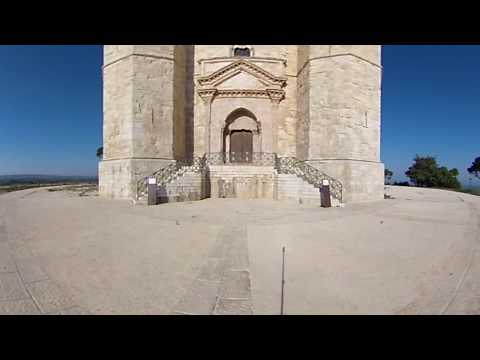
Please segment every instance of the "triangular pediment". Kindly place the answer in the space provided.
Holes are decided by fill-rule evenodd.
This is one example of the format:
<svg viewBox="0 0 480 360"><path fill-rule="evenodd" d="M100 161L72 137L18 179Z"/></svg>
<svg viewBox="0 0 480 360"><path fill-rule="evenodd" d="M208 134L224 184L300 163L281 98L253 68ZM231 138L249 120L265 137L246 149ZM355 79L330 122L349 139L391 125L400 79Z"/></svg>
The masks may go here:
<svg viewBox="0 0 480 360"><path fill-rule="evenodd" d="M247 88L274 87L283 87L286 82L285 78L276 76L273 74L247 60L241 59L230 64L218 70L207 76L198 79L199 83L201 86L229 88L238 87L238 83L243 81L247 84L251 84Z"/></svg>
<svg viewBox="0 0 480 360"><path fill-rule="evenodd" d="M231 74L227 77L222 79L214 84L212 85L219 89L264 89L270 85L270 84L263 79L257 77L253 75L246 71L239 70Z"/></svg>

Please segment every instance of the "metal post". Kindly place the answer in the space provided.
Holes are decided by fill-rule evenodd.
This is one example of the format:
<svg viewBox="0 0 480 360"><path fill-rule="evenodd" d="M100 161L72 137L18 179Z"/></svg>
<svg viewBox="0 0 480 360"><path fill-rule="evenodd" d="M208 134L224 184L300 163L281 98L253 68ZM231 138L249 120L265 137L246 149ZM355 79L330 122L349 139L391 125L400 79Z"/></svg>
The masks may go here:
<svg viewBox="0 0 480 360"><path fill-rule="evenodd" d="M156 178L149 178L148 181L148 205L157 205L158 200L157 193L157 187Z"/></svg>
<svg viewBox="0 0 480 360"><path fill-rule="evenodd" d="M323 181L322 185L320 189L321 201L321 207L326 208L330 208L331 206L331 198L329 182L328 180L323 180Z"/></svg>
<svg viewBox="0 0 480 360"><path fill-rule="evenodd" d="M282 250L282 274L281 293L281 315L284 315L284 292L285 280L284 276L285 270L285 247L283 247Z"/></svg>

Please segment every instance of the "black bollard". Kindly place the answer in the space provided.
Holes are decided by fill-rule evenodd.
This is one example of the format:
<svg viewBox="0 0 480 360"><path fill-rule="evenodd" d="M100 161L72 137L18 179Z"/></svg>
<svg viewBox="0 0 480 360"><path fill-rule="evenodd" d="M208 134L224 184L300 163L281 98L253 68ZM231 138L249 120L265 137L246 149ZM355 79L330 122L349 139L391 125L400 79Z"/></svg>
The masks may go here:
<svg viewBox="0 0 480 360"><path fill-rule="evenodd" d="M330 208L331 206L331 198L329 181L328 180L324 180L322 185L320 189L321 201L321 207L326 208Z"/></svg>
<svg viewBox="0 0 480 360"><path fill-rule="evenodd" d="M158 201L157 192L157 186L156 179L154 178L149 178L148 181L148 205L157 205Z"/></svg>

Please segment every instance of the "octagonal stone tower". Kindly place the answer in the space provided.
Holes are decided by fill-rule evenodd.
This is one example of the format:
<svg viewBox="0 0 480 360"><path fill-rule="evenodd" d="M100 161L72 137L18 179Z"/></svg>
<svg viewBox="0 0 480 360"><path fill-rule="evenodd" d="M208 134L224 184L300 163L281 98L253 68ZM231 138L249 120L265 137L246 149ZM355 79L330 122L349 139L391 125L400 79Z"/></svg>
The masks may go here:
<svg viewBox="0 0 480 360"><path fill-rule="evenodd" d="M384 199L384 166L380 159L381 109L381 46L373 45L311 45L299 47L298 100L298 127L297 156L342 182L345 190L345 202Z"/></svg>
<svg viewBox="0 0 480 360"><path fill-rule="evenodd" d="M238 174L247 169L245 162L270 154L277 158L295 159L315 168L337 180L342 184L343 202L350 202L383 199L383 167L380 156L381 46L375 45L111 45L105 46L104 65L104 160L99 164L100 196L113 198L136 199L139 181L170 164L201 158L220 158L229 165L228 172ZM277 184L279 176L272 166L272 190L267 192L275 198L283 198L281 187ZM270 170L258 167L258 173L266 174ZM249 167L254 176L255 168Z"/></svg>
<svg viewBox="0 0 480 360"><path fill-rule="evenodd" d="M185 46L161 45L106 45L104 49L103 79L104 83L104 124L103 129L104 155L99 167L99 191L101 196L113 198L129 199L136 197L136 185L139 179L150 174L176 160L185 158L185 100L186 50Z"/></svg>

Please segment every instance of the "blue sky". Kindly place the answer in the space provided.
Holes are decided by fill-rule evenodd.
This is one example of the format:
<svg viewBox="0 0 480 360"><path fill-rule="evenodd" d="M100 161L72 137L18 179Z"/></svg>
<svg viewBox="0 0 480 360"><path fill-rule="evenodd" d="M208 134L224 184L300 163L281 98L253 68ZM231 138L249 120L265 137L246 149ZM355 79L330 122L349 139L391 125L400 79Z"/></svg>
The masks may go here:
<svg viewBox="0 0 480 360"><path fill-rule="evenodd" d="M0 175L15 174L97 175L96 148L102 145L102 80L101 76L102 46L0 46ZM415 154L436 156L440 165L459 168L461 181L468 185L467 168L480 153L480 46L402 46L392 45L383 47L382 146L382 159L388 168L394 171L394 180L406 180L404 173L411 164Z"/></svg>

